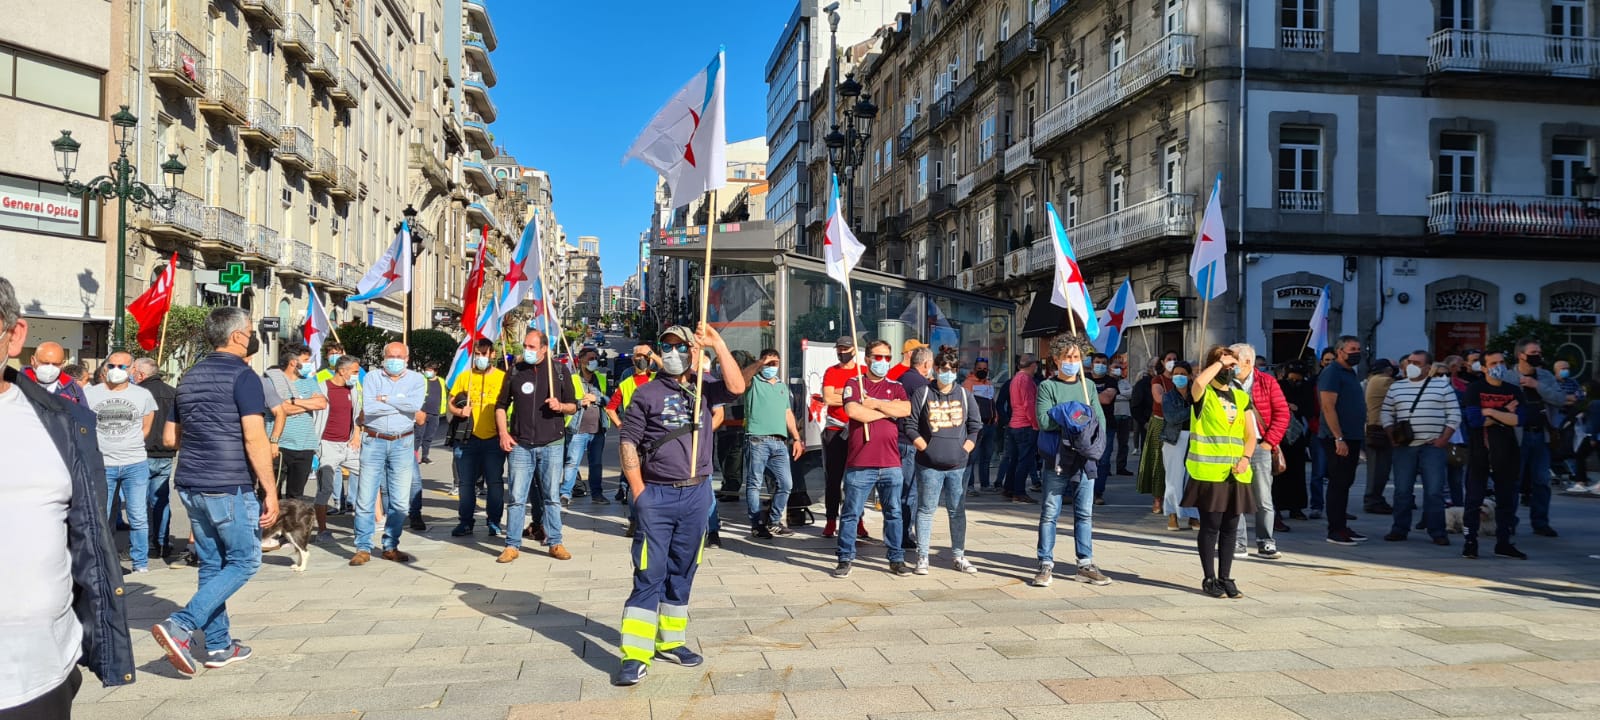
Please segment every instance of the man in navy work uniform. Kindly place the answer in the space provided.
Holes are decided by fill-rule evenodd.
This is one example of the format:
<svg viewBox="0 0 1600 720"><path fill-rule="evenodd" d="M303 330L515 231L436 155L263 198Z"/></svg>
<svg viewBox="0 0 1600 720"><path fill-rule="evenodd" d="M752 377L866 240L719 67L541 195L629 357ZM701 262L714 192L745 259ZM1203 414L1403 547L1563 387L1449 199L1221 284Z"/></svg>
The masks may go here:
<svg viewBox="0 0 1600 720"><path fill-rule="evenodd" d="M660 373L654 381L638 387L624 415L620 436L620 460L637 512L637 529L632 550L634 588L625 605L621 631L622 668L615 682L619 685L635 685L643 679L654 657L688 667L701 665L703 658L686 647L689 595L703 549L714 496L708 482L712 472L712 406L731 402L745 391L746 381L720 334L703 322L697 335L684 326L670 326L660 337ZM723 380L703 380L703 402L694 396L696 381L690 371L706 348L714 349ZM691 466L690 454L697 443L698 451Z"/></svg>
<svg viewBox="0 0 1600 720"><path fill-rule="evenodd" d="M198 664L190 646L192 632L204 631L206 668L218 668L250 658L251 650L231 638L225 602L253 576L261 564L260 527L275 524L279 507L263 413L267 410L263 381L244 360L260 349L247 312L239 307L220 307L210 313L202 334L215 351L189 369L181 379L172 416L167 427L168 445L180 448L173 482L190 519L195 553L199 559L198 589L187 605L151 630L177 671L192 676Z"/></svg>

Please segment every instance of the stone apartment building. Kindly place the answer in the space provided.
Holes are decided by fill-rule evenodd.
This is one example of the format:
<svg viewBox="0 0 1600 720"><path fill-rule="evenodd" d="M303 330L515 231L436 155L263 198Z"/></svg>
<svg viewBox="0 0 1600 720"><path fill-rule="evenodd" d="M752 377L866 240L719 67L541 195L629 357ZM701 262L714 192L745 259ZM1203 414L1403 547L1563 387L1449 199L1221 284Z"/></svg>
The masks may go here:
<svg viewBox="0 0 1600 720"><path fill-rule="evenodd" d="M1423 345L1445 351L1483 342L1516 313L1570 322L1572 342L1563 350L1581 365L1595 352L1600 286L1590 283L1600 229L1585 168L1595 168L1597 76L1600 58L1592 0L1377 2L1369 0L954 0L916 3L867 51L844 58L880 109L856 192L858 231L871 239L869 261L879 270L1018 301L1021 337L1038 338L1065 328L1060 310L1047 305L1053 261L1044 209L1054 203L1101 308L1126 276L1132 280L1143 331L1155 352L1172 347L1192 356L1203 342L1249 339L1275 362L1297 354L1315 298L1326 284L1333 294L1335 332L1357 334L1377 352L1392 355ZM1195 231L1217 178L1230 242L1230 293L1211 303L1206 329L1186 269ZM825 84L811 100L814 139L827 128ZM813 188L828 174L825 151L810 155ZM824 213L813 210L805 220L818 249Z"/></svg>

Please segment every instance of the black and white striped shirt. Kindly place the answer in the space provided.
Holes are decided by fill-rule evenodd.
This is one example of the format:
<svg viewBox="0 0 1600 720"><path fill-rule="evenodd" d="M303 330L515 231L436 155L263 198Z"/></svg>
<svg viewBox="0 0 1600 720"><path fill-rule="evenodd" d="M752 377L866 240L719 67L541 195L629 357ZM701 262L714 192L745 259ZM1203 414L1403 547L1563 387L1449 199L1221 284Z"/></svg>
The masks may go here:
<svg viewBox="0 0 1600 720"><path fill-rule="evenodd" d="M1419 446L1433 441L1451 429L1461 427L1461 410L1454 390L1448 378L1427 378L1424 392L1424 381L1399 380L1392 384L1384 398L1380 412L1380 422L1385 428L1393 426L1398 421L1410 421L1413 433L1412 446ZM1416 402L1415 412L1411 407ZM1419 391L1423 396L1418 400Z"/></svg>

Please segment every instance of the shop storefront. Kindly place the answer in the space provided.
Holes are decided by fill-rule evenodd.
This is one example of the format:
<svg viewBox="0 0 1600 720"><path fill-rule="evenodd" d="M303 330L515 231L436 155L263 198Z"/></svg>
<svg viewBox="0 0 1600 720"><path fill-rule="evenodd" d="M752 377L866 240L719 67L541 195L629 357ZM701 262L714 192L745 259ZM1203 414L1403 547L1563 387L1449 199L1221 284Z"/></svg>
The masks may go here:
<svg viewBox="0 0 1600 720"><path fill-rule="evenodd" d="M1307 348L1310 332L1310 321L1325 290L1329 293L1329 321L1330 335L1342 335L1345 283L1307 271L1265 279L1261 285L1262 331L1267 341L1258 351L1272 364L1287 362L1296 358L1309 356L1313 351Z"/></svg>

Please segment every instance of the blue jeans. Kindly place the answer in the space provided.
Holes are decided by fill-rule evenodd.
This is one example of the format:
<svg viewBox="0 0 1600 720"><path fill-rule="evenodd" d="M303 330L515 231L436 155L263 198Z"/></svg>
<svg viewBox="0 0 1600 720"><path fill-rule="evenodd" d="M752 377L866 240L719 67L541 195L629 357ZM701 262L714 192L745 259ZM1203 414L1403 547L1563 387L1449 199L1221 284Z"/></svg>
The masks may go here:
<svg viewBox="0 0 1600 720"><path fill-rule="evenodd" d="M208 653L231 647L226 601L252 578L259 567L261 554L259 528L261 510L253 488L242 487L229 492L209 493L179 488L179 496L187 511L194 539L192 547L199 561L197 590L187 605L169 618L185 631L203 630Z"/></svg>
<svg viewBox="0 0 1600 720"><path fill-rule="evenodd" d="M848 468L843 479L843 501L839 517L837 558L841 561L855 561L857 530L868 495L875 487L883 509L883 535L889 562L904 562L902 523L900 516L902 480L900 467L884 468Z"/></svg>
<svg viewBox="0 0 1600 720"><path fill-rule="evenodd" d="M923 467L918 469L918 495L916 523L918 552L920 557L926 557L929 553L933 517L942 496L949 515L952 553L952 557L963 557L966 531L966 515L964 507L966 468L943 470Z"/></svg>
<svg viewBox="0 0 1600 720"><path fill-rule="evenodd" d="M1057 523L1065 493L1072 492L1074 496L1073 509L1073 530L1077 565L1093 564L1092 538L1093 485L1084 473L1079 473L1073 480L1063 477L1052 469L1047 469L1044 477L1041 515L1038 536L1037 556L1041 564L1053 564L1057 530Z"/></svg>
<svg viewBox="0 0 1600 720"><path fill-rule="evenodd" d="M1308 478L1308 497L1310 510L1321 511L1325 509L1325 494L1327 479L1327 455L1320 437L1312 437L1307 445L1311 461L1311 474Z"/></svg>
<svg viewBox="0 0 1600 720"><path fill-rule="evenodd" d="M1113 427L1108 426L1104 432L1106 441L1104 451L1097 464L1097 472L1094 482L1093 492L1095 497L1103 496L1112 467L1111 462L1114 456L1116 434Z"/></svg>
<svg viewBox="0 0 1600 720"><path fill-rule="evenodd" d="M150 529L149 536L151 544L158 547L166 546L169 542L171 513L170 508L170 480L175 458L148 458L147 463L149 470L149 509Z"/></svg>
<svg viewBox="0 0 1600 720"><path fill-rule="evenodd" d="M364 438L360 463L361 467L355 499L355 546L358 551L372 552L377 497L381 486L386 516L381 541L381 549L385 551L397 549L400 536L404 527L416 470L414 440L409 437L392 440L384 440L371 436Z"/></svg>
<svg viewBox="0 0 1600 720"><path fill-rule="evenodd" d="M898 444L901 461L901 473L902 481L900 511L903 539L912 537L915 531L917 494L916 490L917 468L915 459L916 453L915 446L908 442L902 442Z"/></svg>
<svg viewBox="0 0 1600 720"><path fill-rule="evenodd" d="M1549 510L1552 492L1550 475L1551 459L1547 436L1544 431L1530 431L1523 434L1521 446L1521 476L1524 486L1531 490L1529 513L1531 525L1536 531L1550 528Z"/></svg>
<svg viewBox="0 0 1600 720"><path fill-rule="evenodd" d="M493 528L499 528L503 519L505 451L501 449L498 438L483 439L474 436L457 445L454 450L459 494L458 511L458 524L470 530L474 525L477 497L476 483L479 477L484 478L486 499L485 520Z"/></svg>
<svg viewBox="0 0 1600 720"><path fill-rule="evenodd" d="M532 503L542 507L541 523L546 535L545 546L562 545L561 506L559 500L564 464L563 443L559 440L540 447L518 445L510 452L511 492L505 536L507 547L521 549L522 532L528 513L528 505ZM535 476L537 476L537 492L532 494Z"/></svg>
<svg viewBox="0 0 1600 720"><path fill-rule="evenodd" d="M769 436L749 436L744 446L745 496L749 520L752 526L781 524L793 486L790 457L790 447L785 441ZM761 496L766 471L772 472L777 488L773 495L768 517L763 519L761 509Z"/></svg>
<svg viewBox="0 0 1600 720"><path fill-rule="evenodd" d="M106 514L109 519L115 499L120 496L130 527L129 540L131 565L135 570L147 567L149 542L149 468L146 460L126 465L105 467L107 486L107 503Z"/></svg>
<svg viewBox="0 0 1600 720"><path fill-rule="evenodd" d="M1394 447L1391 462L1394 490L1392 533L1403 536L1410 532L1415 505L1414 489L1417 478L1420 473L1423 489L1422 517L1430 537L1443 539L1446 535L1443 497L1447 472L1447 450L1430 445Z"/></svg>
<svg viewBox="0 0 1600 720"><path fill-rule="evenodd" d="M973 475L976 474L978 485L986 489L991 486L991 465L993 450L992 445L994 430L994 426L984 424L978 434L974 449L969 458L964 477L964 486L973 487Z"/></svg>
<svg viewBox="0 0 1600 720"><path fill-rule="evenodd" d="M564 479L560 489L560 497L571 498L579 473L579 464L587 458L588 469L587 480L591 497L598 498L602 496L602 467L605 433L603 429L595 434L581 433L571 433L568 437L565 462Z"/></svg>
<svg viewBox="0 0 1600 720"><path fill-rule="evenodd" d="M1006 489L1013 495L1024 495L1027 491L1030 478L1038 479L1037 460L1037 430L1030 428L1008 428L1006 438L1006 453L1010 469Z"/></svg>

